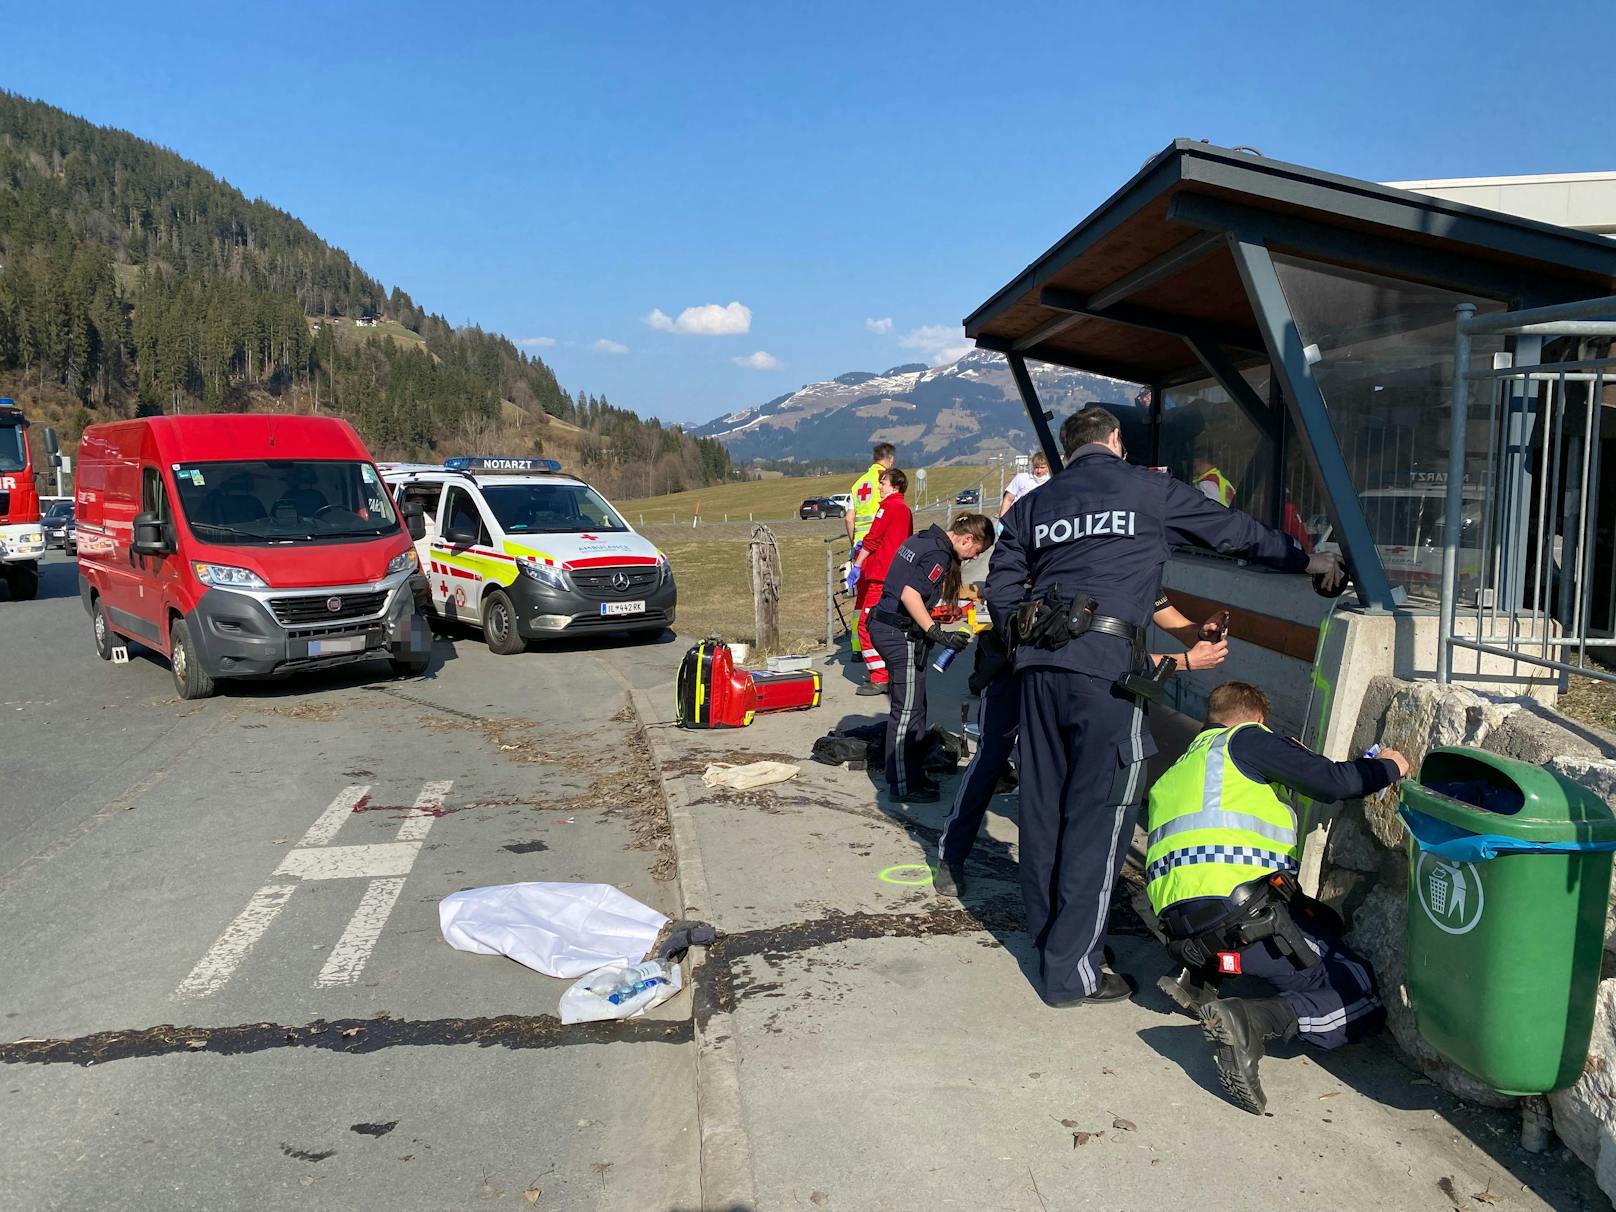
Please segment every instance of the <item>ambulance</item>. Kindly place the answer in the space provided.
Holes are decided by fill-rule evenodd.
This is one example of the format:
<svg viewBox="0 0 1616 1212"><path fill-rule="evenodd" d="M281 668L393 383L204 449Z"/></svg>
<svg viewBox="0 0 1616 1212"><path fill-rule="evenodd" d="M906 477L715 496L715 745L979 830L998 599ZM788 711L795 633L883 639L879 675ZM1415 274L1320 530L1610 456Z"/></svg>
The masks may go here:
<svg viewBox="0 0 1616 1212"><path fill-rule="evenodd" d="M607 631L658 635L675 622L676 588L667 558L651 542L636 532L598 492L552 459L467 457L448 459L443 465L381 464L380 469L404 517L421 516L425 532L416 544L436 621L464 623L479 629L492 652L505 656L523 651L529 641Z"/></svg>

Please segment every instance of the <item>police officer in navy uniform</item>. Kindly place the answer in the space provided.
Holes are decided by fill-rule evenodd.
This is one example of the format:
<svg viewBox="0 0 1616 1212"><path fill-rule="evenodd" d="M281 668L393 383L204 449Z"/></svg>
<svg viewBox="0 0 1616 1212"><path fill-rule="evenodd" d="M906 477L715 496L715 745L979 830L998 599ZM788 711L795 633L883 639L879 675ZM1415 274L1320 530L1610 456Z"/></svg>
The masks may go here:
<svg viewBox="0 0 1616 1212"><path fill-rule="evenodd" d="M1007 645L1009 627L996 624L977 634L975 659L967 690L979 698L977 745L941 831L937 847L938 861L933 882L934 890L941 895L962 897L965 887L965 863L974 846L993 795L1008 771L1016 748L1020 717L1019 689L1013 673L1013 661ZM1215 620L1199 625L1190 621L1162 594L1153 605L1152 622L1164 632L1183 641L1187 650L1177 658L1185 669L1206 670L1219 666L1227 655L1227 641L1210 630Z"/></svg>
<svg viewBox="0 0 1616 1212"><path fill-rule="evenodd" d="M927 730L926 671L928 651L934 643L963 651L970 637L960 630L946 630L933 620L931 610L941 601L952 601L958 596L961 562L977 556L994 544L994 526L985 515L969 513L959 515L948 529L935 525L903 542L894 556L886 576L882 595L871 614L867 629L890 677L890 714L885 743L885 772L892 799L931 804L941 798L937 785L926 779L919 764L919 742Z"/></svg>
<svg viewBox="0 0 1616 1212"><path fill-rule="evenodd" d="M1162 570L1174 545L1193 544L1294 572L1310 572L1332 591L1345 575L1339 555L1307 556L1292 538L1238 511L1218 505L1182 481L1127 464L1116 416L1093 407L1067 418L1060 434L1068 465L1006 514L985 587L993 619L1017 617L1016 668L1021 685L1019 864L1028 929L1039 949L1043 998L1054 1007L1120 1000L1133 992L1130 980L1101 968L1112 891L1130 842L1142 795L1146 759L1155 753L1137 690L1148 659L1143 638L1161 587Z"/></svg>

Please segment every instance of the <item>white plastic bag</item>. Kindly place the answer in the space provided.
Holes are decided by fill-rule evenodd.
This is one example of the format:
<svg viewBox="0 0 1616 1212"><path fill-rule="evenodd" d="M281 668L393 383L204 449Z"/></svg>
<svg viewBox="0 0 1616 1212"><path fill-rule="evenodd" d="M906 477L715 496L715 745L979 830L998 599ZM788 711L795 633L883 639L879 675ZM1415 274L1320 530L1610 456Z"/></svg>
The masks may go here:
<svg viewBox="0 0 1616 1212"><path fill-rule="evenodd" d="M534 882L472 889L452 894L440 902L440 925L445 941L455 948L477 954L504 955L544 974L565 978L579 977L612 963L635 964L646 956L667 918L608 884Z"/></svg>
<svg viewBox="0 0 1616 1212"><path fill-rule="evenodd" d="M560 1000L559 1013L562 1024L631 1018L679 993L682 986L682 974L679 964L656 965L664 981L617 1004L610 1003L607 994L625 981L632 971L649 965L631 965L618 963L607 965L580 978L564 992Z"/></svg>

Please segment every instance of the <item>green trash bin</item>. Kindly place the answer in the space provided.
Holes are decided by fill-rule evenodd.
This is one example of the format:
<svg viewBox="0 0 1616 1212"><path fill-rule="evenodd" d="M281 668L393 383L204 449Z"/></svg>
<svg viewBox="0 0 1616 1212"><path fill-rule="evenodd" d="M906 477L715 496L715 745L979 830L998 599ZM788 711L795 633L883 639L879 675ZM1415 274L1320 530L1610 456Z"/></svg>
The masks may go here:
<svg viewBox="0 0 1616 1212"><path fill-rule="evenodd" d="M1504 1094L1538 1094L1570 1086L1580 1077L1585 1063L1601 966L1616 824L1609 806L1593 792L1544 768L1477 750L1446 746L1429 752L1416 779L1402 784L1400 813L1410 832L1407 982L1416 1028L1439 1054Z"/></svg>

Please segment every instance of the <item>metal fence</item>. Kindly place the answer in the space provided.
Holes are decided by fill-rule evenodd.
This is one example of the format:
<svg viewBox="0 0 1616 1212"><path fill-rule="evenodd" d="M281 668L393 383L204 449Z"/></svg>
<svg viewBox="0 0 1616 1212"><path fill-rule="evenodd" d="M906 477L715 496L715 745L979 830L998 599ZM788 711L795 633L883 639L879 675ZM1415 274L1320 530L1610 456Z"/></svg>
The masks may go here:
<svg viewBox="0 0 1616 1212"><path fill-rule="evenodd" d="M1616 663L1599 659L1616 641L1616 485L1602 493L1607 402L1606 381L1616 376L1616 358L1606 356L1616 331L1616 296L1524 311L1477 315L1469 304L1458 307L1443 533L1438 682L1451 682L1456 649L1476 652L1477 665L1488 656L1616 682ZM1488 334L1515 338L1515 353L1497 359L1510 365L1472 366L1472 338ZM1548 343L1565 360L1545 361L1540 357Z"/></svg>

